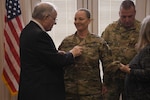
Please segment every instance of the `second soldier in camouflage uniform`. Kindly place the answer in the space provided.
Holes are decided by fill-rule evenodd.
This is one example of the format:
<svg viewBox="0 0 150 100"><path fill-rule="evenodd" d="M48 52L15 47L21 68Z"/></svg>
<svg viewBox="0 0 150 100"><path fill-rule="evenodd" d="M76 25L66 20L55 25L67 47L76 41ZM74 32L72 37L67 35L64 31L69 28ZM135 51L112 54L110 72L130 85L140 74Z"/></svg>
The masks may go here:
<svg viewBox="0 0 150 100"><path fill-rule="evenodd" d="M135 13L136 13L134 4L133 2L129 0L124 0L126 1L123 1L120 7L120 13L119 11L120 18L118 21L114 22L107 27L103 33L102 36L107 42L111 49L112 54L113 55L107 58L107 63L104 68L104 86L103 90L105 90L104 96L104 100L119 100L120 95L121 93L123 97L122 100L125 100L124 93L124 85L125 73L120 71L119 69L120 65L120 62L124 64L128 64L135 55L136 54L135 45L137 43L139 32L140 26L140 22L136 20L135 19Z"/></svg>
<svg viewBox="0 0 150 100"><path fill-rule="evenodd" d="M75 22L74 22L77 29L77 32L74 34L65 38L62 42L60 46L59 45L59 50L63 50L66 51L71 50L69 49L75 46L75 45L79 45L83 47L83 51L81 56L76 58L75 59L75 64L74 64L70 66L66 66L64 70L65 72L65 78L64 76L65 81L66 95L66 100L102 100L102 92L101 94L102 85L100 77L99 62L100 59L103 60L103 56L107 56L107 47L106 43L103 39L96 35L89 33L88 29L88 25L90 21L90 12L86 9L82 8L78 10L75 15Z"/></svg>

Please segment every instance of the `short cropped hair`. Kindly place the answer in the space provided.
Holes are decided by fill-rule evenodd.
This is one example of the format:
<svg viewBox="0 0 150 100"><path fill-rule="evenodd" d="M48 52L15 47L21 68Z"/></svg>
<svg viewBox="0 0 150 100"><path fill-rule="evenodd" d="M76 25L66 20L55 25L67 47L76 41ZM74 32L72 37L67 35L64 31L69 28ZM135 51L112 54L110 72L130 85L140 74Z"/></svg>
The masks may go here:
<svg viewBox="0 0 150 100"><path fill-rule="evenodd" d="M135 10L135 5L133 1L131 0L125 0L121 3L120 8L121 10L121 8L126 9L130 9L132 6Z"/></svg>

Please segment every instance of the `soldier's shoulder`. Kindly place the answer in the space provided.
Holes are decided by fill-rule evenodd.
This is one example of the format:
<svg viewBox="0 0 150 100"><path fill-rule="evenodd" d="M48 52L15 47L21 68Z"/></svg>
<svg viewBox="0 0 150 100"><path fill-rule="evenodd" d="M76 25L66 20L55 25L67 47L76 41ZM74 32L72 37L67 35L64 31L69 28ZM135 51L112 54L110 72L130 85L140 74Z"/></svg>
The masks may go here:
<svg viewBox="0 0 150 100"><path fill-rule="evenodd" d="M137 20L135 20L135 27L138 34L139 32L139 31L141 27L141 22Z"/></svg>
<svg viewBox="0 0 150 100"><path fill-rule="evenodd" d="M135 24L138 28L139 27L141 26L141 22L137 20L135 20Z"/></svg>
<svg viewBox="0 0 150 100"><path fill-rule="evenodd" d="M139 20L135 19L135 22L139 24L141 24L141 22Z"/></svg>
<svg viewBox="0 0 150 100"><path fill-rule="evenodd" d="M72 34L67 36L63 39L65 40L69 40L73 38L74 36L74 34Z"/></svg>
<svg viewBox="0 0 150 100"><path fill-rule="evenodd" d="M97 34L93 33L92 32L91 36L93 39L102 40L103 40L103 38Z"/></svg>
<svg viewBox="0 0 150 100"><path fill-rule="evenodd" d="M108 24L106 28L112 28L117 27L118 23L118 21L113 21L112 23Z"/></svg>
<svg viewBox="0 0 150 100"><path fill-rule="evenodd" d="M93 33L90 34L91 40L96 41L100 43L103 43L104 41L104 39L97 34Z"/></svg>
<svg viewBox="0 0 150 100"><path fill-rule="evenodd" d="M91 33L90 36L94 38L100 38L100 36L99 35L95 33Z"/></svg>
<svg viewBox="0 0 150 100"><path fill-rule="evenodd" d="M91 34L94 40L95 40L100 43L105 44L106 42L103 37L102 37L97 34Z"/></svg>

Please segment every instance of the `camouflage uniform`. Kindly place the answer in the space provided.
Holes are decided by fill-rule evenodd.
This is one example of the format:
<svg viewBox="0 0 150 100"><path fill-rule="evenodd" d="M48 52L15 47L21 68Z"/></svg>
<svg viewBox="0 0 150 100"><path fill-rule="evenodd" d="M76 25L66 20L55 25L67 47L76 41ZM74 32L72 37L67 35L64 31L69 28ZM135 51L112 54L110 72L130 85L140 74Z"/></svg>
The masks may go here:
<svg viewBox="0 0 150 100"><path fill-rule="evenodd" d="M107 49L108 49L105 41L101 38L96 35L88 33L87 37L83 39L79 38L77 34L76 33L72 35L65 38L61 44L58 49L61 50L68 51L74 47L74 46L79 45L83 47L83 51L81 56L75 58L75 64L68 66L65 67L65 78L64 76L65 81L66 95L66 100L101 100L102 97L101 92L102 85L101 83L99 67L99 62L100 58L102 60L104 56L107 56Z"/></svg>
<svg viewBox="0 0 150 100"><path fill-rule="evenodd" d="M118 23L120 22L118 21L116 21L109 25L108 26L102 34L102 36L107 42L111 49L112 56L106 58L105 61L108 63L105 63L104 68L104 85L107 87L108 91L104 96L104 100L119 100L119 97L122 92L124 95L124 85L125 73L120 71L119 69L120 65L119 64L120 62L124 64L128 64L132 59L135 55L136 54L135 45L137 43L140 27L140 22L136 20L134 23L134 27L130 28L131 29L126 29ZM124 100L124 96L123 95L123 100Z"/></svg>

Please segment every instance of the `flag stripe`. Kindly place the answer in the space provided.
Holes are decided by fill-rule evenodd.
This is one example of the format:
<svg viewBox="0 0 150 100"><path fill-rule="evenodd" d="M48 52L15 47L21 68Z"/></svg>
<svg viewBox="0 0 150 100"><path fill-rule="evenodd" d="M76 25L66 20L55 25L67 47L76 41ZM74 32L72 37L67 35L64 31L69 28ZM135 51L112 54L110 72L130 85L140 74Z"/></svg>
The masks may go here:
<svg viewBox="0 0 150 100"><path fill-rule="evenodd" d="M18 55L19 55L19 46L15 40L15 39L12 33L11 32L10 28L9 27L7 23L5 27L6 27L4 30L4 34L7 34L10 39L10 40L12 43L13 47L15 47L15 49ZM6 40L5 42L7 43ZM6 29L8 30L5 30Z"/></svg>
<svg viewBox="0 0 150 100"><path fill-rule="evenodd" d="M19 76L16 71L14 67L16 66L13 66L13 65L9 57L8 56L7 52L5 52L5 59L7 63L9 68L11 71L12 72L14 73L12 73L17 81L18 84L19 82Z"/></svg>
<svg viewBox="0 0 150 100"><path fill-rule="evenodd" d="M6 31L5 31L4 35L5 35L6 42L7 42L13 55L20 66L20 59L18 53L16 51L14 46L13 45L11 40Z"/></svg>
<svg viewBox="0 0 150 100"><path fill-rule="evenodd" d="M15 17L17 18L11 20L13 25L14 26L15 26L16 33L17 33L19 37L20 35L20 33L22 29L23 24L22 26L21 22L22 18L19 16Z"/></svg>
<svg viewBox="0 0 150 100"><path fill-rule="evenodd" d="M23 29L22 25L23 26L21 21L23 20L19 17L21 16L17 16L16 18L18 25L21 31Z"/></svg>
<svg viewBox="0 0 150 100"><path fill-rule="evenodd" d="M11 91L14 92L16 91L16 89L13 84L9 77L8 76L4 68L3 73L4 77L7 81L8 84L9 82L8 87L11 88Z"/></svg>
<svg viewBox="0 0 150 100"><path fill-rule="evenodd" d="M22 30L24 25L23 26L23 21L22 19L20 7L19 0L6 0L6 5L5 3L6 9L6 13L5 20L4 37L4 60L3 73L2 77L6 85L9 89L11 93L12 94L16 94L18 91L19 84L20 70L20 63L19 40L20 34Z"/></svg>
<svg viewBox="0 0 150 100"><path fill-rule="evenodd" d="M9 68L8 63L6 62L6 60L4 60L4 66L5 68L4 69L8 77L10 78L7 79L6 77L5 80L6 81L8 86L11 87L13 85L14 88L15 88L15 90L18 90L18 83L13 74L13 72L10 70L10 68ZM8 85L11 84L11 86ZM16 92L18 92L16 91ZM10 80L10 81L9 80ZM11 81L11 82L10 81ZM10 82L10 83L9 83ZM11 88L10 88L11 89Z"/></svg>
<svg viewBox="0 0 150 100"><path fill-rule="evenodd" d="M18 75L20 72L20 61L19 64L13 55L10 49L8 44L7 43L6 41L5 43L5 53L7 53L8 57L10 58L12 59L10 59L13 65L14 66L16 67L14 67ZM9 54L10 55L8 55L8 54Z"/></svg>
<svg viewBox="0 0 150 100"><path fill-rule="evenodd" d="M8 24L12 32L11 32L16 40L16 41L19 46L19 38L17 33L15 29L16 25L15 27L12 23L12 21L8 21Z"/></svg>

